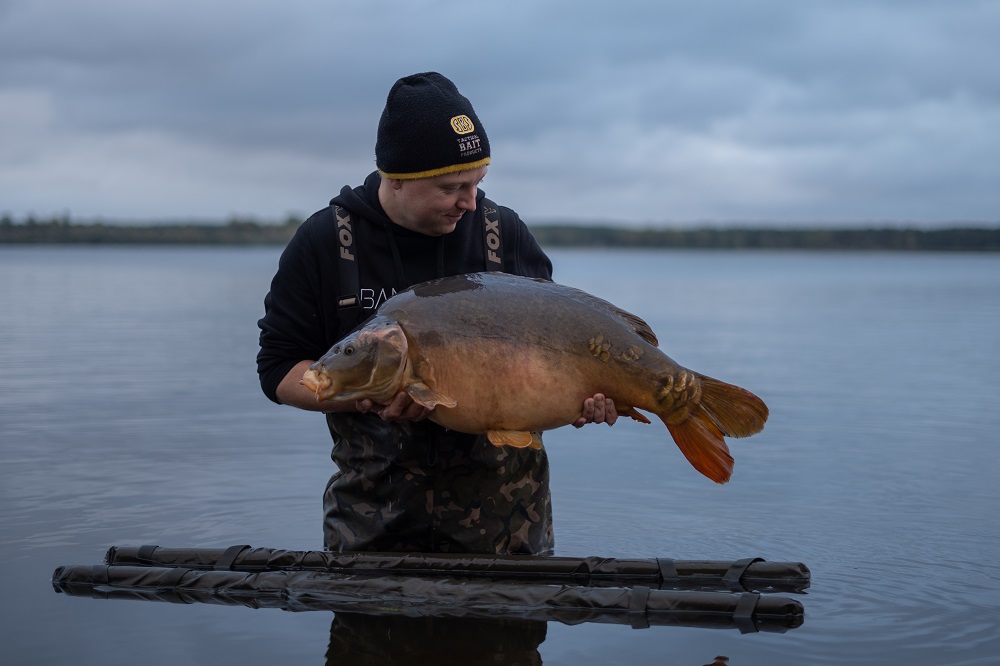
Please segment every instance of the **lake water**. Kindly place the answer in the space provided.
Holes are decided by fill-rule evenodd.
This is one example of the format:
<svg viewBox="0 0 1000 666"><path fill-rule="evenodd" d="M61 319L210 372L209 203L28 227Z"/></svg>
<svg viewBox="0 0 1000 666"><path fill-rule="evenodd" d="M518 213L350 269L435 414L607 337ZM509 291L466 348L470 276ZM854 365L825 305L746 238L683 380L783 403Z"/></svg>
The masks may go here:
<svg viewBox="0 0 1000 666"><path fill-rule="evenodd" d="M737 464L731 483L718 487L692 470L659 424L621 423L549 432L558 555L801 561L813 571L802 626L783 633L746 633L728 629L548 623L538 653L545 664L709 664L822 664L1000 664L1000 255L561 250L551 252L558 280L598 294L647 319L669 355L690 368L750 388L768 402L772 417L761 435L729 442ZM302 550L321 548L321 494L332 467L325 425L319 416L271 404L260 393L255 372L256 322L280 249L272 248L0 247L0 662L15 664L223 664L324 663L333 614L69 597L54 592L49 581L56 566L98 564L111 545L222 547L237 543Z"/></svg>

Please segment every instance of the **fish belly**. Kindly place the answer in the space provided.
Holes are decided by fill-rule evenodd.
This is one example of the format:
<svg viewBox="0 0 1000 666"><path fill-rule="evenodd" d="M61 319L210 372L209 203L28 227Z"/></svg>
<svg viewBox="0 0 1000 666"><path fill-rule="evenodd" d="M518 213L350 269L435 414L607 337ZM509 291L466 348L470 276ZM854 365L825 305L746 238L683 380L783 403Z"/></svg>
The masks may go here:
<svg viewBox="0 0 1000 666"><path fill-rule="evenodd" d="M454 408L437 407L429 418L445 427L462 432L483 433L493 430L541 431L557 428L574 422L581 414L584 400L598 393L606 394L629 405L644 404L647 400L638 399L641 394L653 395L646 372L622 372L623 368L591 356L543 347L479 342L458 347L452 346L444 353L428 359L434 368L433 380L426 382L435 390L456 400Z"/></svg>
<svg viewBox="0 0 1000 666"><path fill-rule="evenodd" d="M560 355L536 349L513 348L495 344L487 345L477 344L458 349L452 348L444 358L429 359L434 369L433 389L456 400L456 406L451 408L437 407L430 418L445 427L462 432L483 433L494 430L542 431L562 426L577 420L584 400L591 395L583 374Z"/></svg>

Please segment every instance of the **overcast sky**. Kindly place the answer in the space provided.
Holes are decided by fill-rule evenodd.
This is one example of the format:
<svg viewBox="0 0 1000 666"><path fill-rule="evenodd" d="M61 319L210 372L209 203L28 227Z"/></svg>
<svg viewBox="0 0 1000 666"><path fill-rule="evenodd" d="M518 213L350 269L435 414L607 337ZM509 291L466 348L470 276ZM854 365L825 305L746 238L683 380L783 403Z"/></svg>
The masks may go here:
<svg viewBox="0 0 1000 666"><path fill-rule="evenodd" d="M775 224L900 222L939 225L958 221L997 225L1000 214L1000 1L950 0L684 0L496 0L85 0L0 0L0 214L122 219L225 219L235 214L273 221L318 210L345 184L358 185L374 167L374 133L389 88L398 77L428 69L443 72L471 99L491 139L493 163L483 189L529 221L618 221L632 225L769 222Z"/></svg>

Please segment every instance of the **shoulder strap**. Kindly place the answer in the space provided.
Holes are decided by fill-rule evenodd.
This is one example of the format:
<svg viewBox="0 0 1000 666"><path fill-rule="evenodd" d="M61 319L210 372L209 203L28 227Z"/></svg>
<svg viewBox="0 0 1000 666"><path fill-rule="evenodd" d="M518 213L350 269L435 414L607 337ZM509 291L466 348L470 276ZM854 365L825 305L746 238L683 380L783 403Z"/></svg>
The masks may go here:
<svg viewBox="0 0 1000 666"><path fill-rule="evenodd" d="M483 240L486 271L502 271L504 266L503 247L500 223L501 218L498 206L492 201L484 197L480 202L483 224Z"/></svg>
<svg viewBox="0 0 1000 666"><path fill-rule="evenodd" d="M339 277L339 292L337 304L340 309L360 305L360 283L354 231L348 210L336 205L334 211L337 227L337 253Z"/></svg>
<svg viewBox="0 0 1000 666"><path fill-rule="evenodd" d="M339 278L339 293L337 302L338 308L343 309L360 306L360 286L359 271L354 230L349 212L341 206L334 206L334 212L337 225L337 258ZM485 198L479 203L482 211L484 259L485 271L502 271L504 266L503 244L501 230L501 216L497 204Z"/></svg>

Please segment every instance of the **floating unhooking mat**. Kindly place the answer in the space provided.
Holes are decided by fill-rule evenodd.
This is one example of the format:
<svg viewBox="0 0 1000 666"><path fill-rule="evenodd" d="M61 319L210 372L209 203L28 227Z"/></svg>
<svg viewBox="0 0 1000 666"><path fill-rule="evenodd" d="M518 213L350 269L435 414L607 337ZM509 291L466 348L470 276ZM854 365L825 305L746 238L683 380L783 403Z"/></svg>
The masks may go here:
<svg viewBox="0 0 1000 666"><path fill-rule="evenodd" d="M733 592L704 591L706 572L716 572L721 589L746 590L752 566L761 576L763 563L755 558L734 563L657 560L628 560L422 554L329 553L324 551L286 551L235 546L228 549L167 549L145 546L110 548L104 565L58 567L51 580L57 592L75 596L236 605L297 611L319 610L387 615L555 620L569 624L584 622L622 623L638 628L654 625L678 625L727 628L732 626L744 631L783 631L802 625L804 610L798 600L751 591ZM768 563L779 581L791 571L798 571L800 588L808 585L808 570L801 564ZM656 589L684 579L699 579L699 590ZM600 581L601 587L588 586L587 581ZM644 585L633 583L645 575Z"/></svg>
<svg viewBox="0 0 1000 666"><path fill-rule="evenodd" d="M250 572L288 570L307 570L353 574L471 577L495 580L531 580L536 582L569 583L596 586L618 586L640 584L662 589L722 589L732 591L802 591L810 585L810 572L803 563L768 562L760 558L750 558L736 561L676 560L665 558L635 559L552 557L513 555L502 556L434 553L340 553L325 551L299 551L261 548L239 545L224 549L179 549L150 546L133 547L121 546L111 547L104 558L107 565L182 567L199 570L230 569Z"/></svg>

